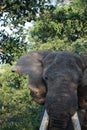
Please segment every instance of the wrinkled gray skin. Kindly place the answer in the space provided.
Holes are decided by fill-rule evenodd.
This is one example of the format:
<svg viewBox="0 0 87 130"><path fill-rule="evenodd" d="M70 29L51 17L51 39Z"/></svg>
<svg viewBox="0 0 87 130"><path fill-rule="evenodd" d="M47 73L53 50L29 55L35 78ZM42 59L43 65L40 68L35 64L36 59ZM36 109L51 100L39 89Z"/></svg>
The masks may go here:
<svg viewBox="0 0 87 130"><path fill-rule="evenodd" d="M38 103L40 104L44 104L49 116L50 120L48 130L73 130L73 128L71 120L71 116L77 111L78 111L81 122L82 128L82 130L87 130L87 124L86 126L87 116L87 112L85 115L85 120L83 120L84 118L84 113L80 111L82 110L80 109L86 109L87 111L87 55L79 55L68 52L61 52L43 51L33 51L21 57L18 61L16 65L13 69L13 71L18 73L21 74L25 74L25 73L29 75L29 83L28 85L30 89L32 98Z"/></svg>

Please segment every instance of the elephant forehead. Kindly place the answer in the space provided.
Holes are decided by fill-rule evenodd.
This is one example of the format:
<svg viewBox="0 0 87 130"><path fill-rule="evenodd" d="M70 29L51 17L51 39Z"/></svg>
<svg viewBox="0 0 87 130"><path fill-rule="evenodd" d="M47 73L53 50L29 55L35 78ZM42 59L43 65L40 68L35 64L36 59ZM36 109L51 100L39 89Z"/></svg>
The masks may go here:
<svg viewBox="0 0 87 130"><path fill-rule="evenodd" d="M68 78L68 80L73 80L73 79L78 81L78 79L82 74L82 70L81 69L76 62L75 58L73 57L65 56L64 58L63 55L58 55L58 57L56 57L54 61L50 64L44 68L43 77L45 80L45 76L46 77L51 80L62 80Z"/></svg>
<svg viewBox="0 0 87 130"><path fill-rule="evenodd" d="M69 52L53 52L51 53L44 58L43 63L44 67L47 67L45 68L49 67L49 65L54 63L57 64L57 67L66 67L64 68L69 67L75 67L77 64L80 68L82 63L80 56L77 54L76 54Z"/></svg>
<svg viewBox="0 0 87 130"><path fill-rule="evenodd" d="M53 62L56 57L57 53L55 52L53 52L48 55L43 59L43 63L44 67L52 63L53 63Z"/></svg>
<svg viewBox="0 0 87 130"><path fill-rule="evenodd" d="M73 82L77 84L78 84L81 76L81 74L76 70L73 71L73 68L72 70L70 69L66 69L62 68L64 69L58 69L57 67L57 70L54 66L54 69L50 68L45 71L43 75L44 81L45 79L45 82L51 85L53 85L57 84L61 85L62 81L63 83L65 82L67 82L65 83L70 82L68 83Z"/></svg>

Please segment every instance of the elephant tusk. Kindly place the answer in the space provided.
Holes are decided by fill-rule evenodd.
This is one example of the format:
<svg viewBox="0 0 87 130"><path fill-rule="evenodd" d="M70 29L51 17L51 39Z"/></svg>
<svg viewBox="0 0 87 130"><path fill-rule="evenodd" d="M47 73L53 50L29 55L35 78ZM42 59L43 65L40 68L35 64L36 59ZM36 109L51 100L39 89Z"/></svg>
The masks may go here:
<svg viewBox="0 0 87 130"><path fill-rule="evenodd" d="M49 117L46 110L45 110L41 124L39 130L47 130L49 121Z"/></svg>
<svg viewBox="0 0 87 130"><path fill-rule="evenodd" d="M75 113L72 117L72 121L74 129L75 130L81 130L80 121L79 123L78 113L76 111Z"/></svg>

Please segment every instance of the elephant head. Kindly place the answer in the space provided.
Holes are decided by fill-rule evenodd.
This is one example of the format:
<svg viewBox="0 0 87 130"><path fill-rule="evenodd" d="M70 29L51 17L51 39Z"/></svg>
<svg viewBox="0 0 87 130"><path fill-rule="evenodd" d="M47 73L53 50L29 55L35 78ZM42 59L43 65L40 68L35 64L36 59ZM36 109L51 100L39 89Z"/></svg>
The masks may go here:
<svg viewBox="0 0 87 130"><path fill-rule="evenodd" d="M34 52L29 52L28 54L21 57L18 61L16 65L12 70L21 74L24 73L29 74L29 83L28 85L31 91L31 95L34 100L38 103L40 104L44 104L49 116L50 120L48 130L73 130L72 123L70 124L71 116L77 111L78 111L80 105L79 98L80 100L79 96L83 96L81 95L81 91L78 90L83 83L85 79L84 77L86 77L86 64L87 66L86 58L82 58L85 56L80 56L80 55L68 52L61 52L43 51L32 51ZM82 75L84 74L85 76Z"/></svg>

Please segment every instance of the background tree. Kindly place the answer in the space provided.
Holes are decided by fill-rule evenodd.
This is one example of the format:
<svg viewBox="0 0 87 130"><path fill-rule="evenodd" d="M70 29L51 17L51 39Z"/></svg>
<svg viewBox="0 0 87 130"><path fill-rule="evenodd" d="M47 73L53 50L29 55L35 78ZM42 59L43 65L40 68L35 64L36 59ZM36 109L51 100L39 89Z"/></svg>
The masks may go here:
<svg viewBox="0 0 87 130"><path fill-rule="evenodd" d="M18 0L10 1L12 0L7 1L9 0L2 0L2 2L0 4L1 7L0 8L1 16L4 12L8 12L7 18L8 16L10 20L11 18L12 23L15 24L19 23L23 23L27 21L35 20L37 16L37 13L42 13L45 7L46 2L47 3L50 3L50 0L32 0L34 1L30 0L21 0L23 1ZM47 5L46 6L47 8Z"/></svg>
<svg viewBox="0 0 87 130"><path fill-rule="evenodd" d="M1 50L0 49L1 53L1 57L2 55L1 59L1 63L10 63L10 64L21 56L21 53L22 55L25 51L26 53L26 44L21 42L20 43L20 38L18 37L19 38L15 38L5 34L2 34L2 39L0 40L1 44L0 46Z"/></svg>
<svg viewBox="0 0 87 130"><path fill-rule="evenodd" d="M44 10L44 13L40 15L40 16L35 23L34 26L31 31L32 40L35 44L35 49L39 49L37 48L43 49L43 46L45 50L47 48L52 49L52 45L53 46L53 50L60 50L61 47L61 50L69 50L80 53L85 53L87 50L87 44L86 40L87 36L87 15L86 11L87 5L85 5L83 9L82 7L81 9L82 5L80 7L80 0L78 4L79 6L76 7L76 0L73 4L60 7L55 7L50 10L52 11L46 10ZM76 51L78 50L78 47L80 51Z"/></svg>
<svg viewBox="0 0 87 130"><path fill-rule="evenodd" d="M23 27L27 21L32 21L32 20L36 21L34 27L30 33L30 37L31 35L35 44L39 41L41 42L41 47L43 42L44 43L48 42L50 38L51 40L50 41L57 38L61 40L61 39L65 41L63 42L71 42L83 37L86 36L87 32L86 25L87 27L87 18L86 13L87 15L86 7L86 1L79 0L75 0L75 1L72 6L72 4L67 5L61 4L61 6L59 6L59 3L69 3L74 1L72 0L67 0L69 1L63 0L64 1L56 0L55 1L49 0L44 0L36 1L38 0L30 1L32 0L26 1L28 0L18 1L20 0L11 1L5 0L0 3L0 16L1 14L0 20L2 24L1 26L9 26L10 29L14 32L14 29L18 30L15 33L19 35L18 36L14 38L12 35L8 36L5 32L1 31L0 36L0 50L2 50L0 54L1 56L2 61L11 63L13 61L18 57L24 53L29 49L26 48L31 48L33 44L30 45L24 42L24 29ZM20 42L20 38L22 39ZM12 25L13 27L13 28L11 27ZM31 42L32 43L32 39Z"/></svg>
<svg viewBox="0 0 87 130"><path fill-rule="evenodd" d="M8 26L14 33L14 29L18 30L15 32L15 37L11 36L14 34L12 34L9 36L5 31L1 31L0 34L0 50L2 50L2 52L0 52L1 57L2 61L1 62L11 63L13 61L18 57L24 53L27 49L26 50L27 46L28 48L27 43L25 45L24 36L24 30L23 26L24 26L26 22L29 22L33 20L35 21L37 18L37 14L38 16L43 12L45 8L50 10L52 5L49 6L50 2L50 0L33 0L34 1L28 0L21 0L23 1L17 0L13 1L9 0L2 0L0 3L0 16L1 26ZM22 39L20 42L20 38ZM17 33L18 36L16 36Z"/></svg>

